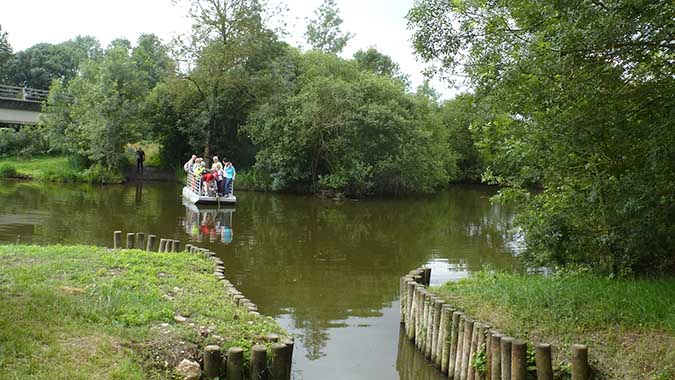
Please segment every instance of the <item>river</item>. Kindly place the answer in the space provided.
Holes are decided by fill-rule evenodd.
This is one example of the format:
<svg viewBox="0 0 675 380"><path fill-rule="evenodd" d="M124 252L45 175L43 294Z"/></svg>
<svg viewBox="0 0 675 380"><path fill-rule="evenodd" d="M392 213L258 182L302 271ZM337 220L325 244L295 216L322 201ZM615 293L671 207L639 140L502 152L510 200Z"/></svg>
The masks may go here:
<svg viewBox="0 0 675 380"><path fill-rule="evenodd" d="M184 205L181 200L181 187L176 184L133 184L114 186L68 185L10 181L0 181L0 242L45 244L54 243L112 245L112 230L141 231L210 248L225 262L227 278L260 308L261 313L271 316L297 337L294 358L294 379L349 380L371 379L434 380L442 378L434 368L425 365L404 340L399 343L399 277L422 264L432 265L432 283L438 284L463 277L486 266L509 270L514 264L512 257L517 250L518 240L511 232L512 211L488 202L495 189L475 186L456 186L436 195L394 199L354 200L334 201L302 196L239 192L237 208L226 210L204 210Z"/></svg>

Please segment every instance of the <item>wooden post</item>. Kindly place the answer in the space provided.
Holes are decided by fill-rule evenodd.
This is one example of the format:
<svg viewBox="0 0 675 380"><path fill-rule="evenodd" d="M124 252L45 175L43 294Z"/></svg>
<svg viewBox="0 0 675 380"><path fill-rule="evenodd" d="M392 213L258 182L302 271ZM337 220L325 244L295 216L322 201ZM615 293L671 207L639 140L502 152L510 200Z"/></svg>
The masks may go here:
<svg viewBox="0 0 675 380"><path fill-rule="evenodd" d="M226 379L231 380L242 380L244 375L243 362L243 354L244 350L239 347L230 347L227 352Z"/></svg>
<svg viewBox="0 0 675 380"><path fill-rule="evenodd" d="M417 304L415 320L416 321L415 328L415 345L418 350L420 349L423 340L423 336L422 332L423 324L422 322L424 314L424 300L426 291L422 285L417 285Z"/></svg>
<svg viewBox="0 0 675 380"><path fill-rule="evenodd" d="M573 344L572 347L572 380L588 380L590 377L590 369L588 361L588 350L586 345L578 344Z"/></svg>
<svg viewBox="0 0 675 380"><path fill-rule="evenodd" d="M417 305L419 301L418 298L419 297L418 290L416 283L413 280L412 302L410 311L409 322L409 331L407 331L407 336L410 341L414 343L415 337L416 316L417 310Z"/></svg>
<svg viewBox="0 0 675 380"><path fill-rule="evenodd" d="M454 380L461 380L461 363L463 355L464 327L466 316L462 313L460 313L460 318L458 327L457 332L457 340L454 358L454 371L452 376Z"/></svg>
<svg viewBox="0 0 675 380"><path fill-rule="evenodd" d="M450 348L450 339L452 322L452 313L454 309L448 305L442 305L439 327L438 345L437 350L436 364L443 374L448 374L448 359Z"/></svg>
<svg viewBox="0 0 675 380"><path fill-rule="evenodd" d="M207 345L204 350L204 374L206 379L210 379L219 378L221 375L221 365L222 361L221 356L220 347L216 345Z"/></svg>
<svg viewBox="0 0 675 380"><path fill-rule="evenodd" d="M133 249L135 244L135 234L133 233L127 233L126 238L126 249Z"/></svg>
<svg viewBox="0 0 675 380"><path fill-rule="evenodd" d="M406 335L409 340L414 339L414 329L412 323L414 318L413 315L413 311L415 294L415 290L414 281L411 280L406 283L407 292L408 296L406 301L407 303L407 307L406 311L408 315L407 315L405 327Z"/></svg>
<svg viewBox="0 0 675 380"><path fill-rule="evenodd" d="M154 235L149 235L147 240L147 244L146 251L153 251L154 249L156 238L156 236Z"/></svg>
<svg viewBox="0 0 675 380"><path fill-rule="evenodd" d="M449 333L449 350L447 360L447 373L449 378L453 378L457 353L457 348L459 332L460 327L459 324L461 317L463 314L459 311L452 311L452 320Z"/></svg>
<svg viewBox="0 0 675 380"><path fill-rule="evenodd" d="M431 271L431 268L423 268L423 273L424 285L430 286Z"/></svg>
<svg viewBox="0 0 675 380"><path fill-rule="evenodd" d="M261 345L255 345L251 347L251 351L250 374L251 380L267 380L268 376L267 365L267 350L265 346Z"/></svg>
<svg viewBox="0 0 675 380"><path fill-rule="evenodd" d="M424 344L424 355L427 360L431 360L433 324L433 319L435 296L428 292L427 301L427 309L425 322L426 326L425 330L426 334Z"/></svg>
<svg viewBox="0 0 675 380"><path fill-rule="evenodd" d="M486 328L485 345L486 367L486 372L483 374L484 376L479 377L479 380L491 380L491 365L492 361L491 348L491 337L495 332L491 330L489 325L485 324Z"/></svg>
<svg viewBox="0 0 675 380"><path fill-rule="evenodd" d="M465 317L464 330L463 337L462 352L460 372L460 380L467 380L468 375L470 352L471 354L471 343L473 338L473 334L474 320Z"/></svg>
<svg viewBox="0 0 675 380"><path fill-rule="evenodd" d="M288 351L287 368L287 379L291 379L292 362L294 346L294 340L291 338L287 339L285 339L281 342L286 345Z"/></svg>
<svg viewBox="0 0 675 380"><path fill-rule="evenodd" d="M114 237L113 248L116 249L120 249L122 246L122 239L121 234L122 236L122 231L114 231Z"/></svg>
<svg viewBox="0 0 675 380"><path fill-rule="evenodd" d="M540 343L535 345L535 359L537 371L537 380L553 380L553 372L552 365L551 348L549 344Z"/></svg>
<svg viewBox="0 0 675 380"><path fill-rule="evenodd" d="M486 358L487 360L487 348L485 336L487 331L487 325L480 323L477 332L477 336L476 349L473 355L475 357L481 352L485 349ZM481 380L485 379L485 372L480 372L474 368L475 374L474 379Z"/></svg>
<svg viewBox="0 0 675 380"><path fill-rule="evenodd" d="M474 327L472 333L471 343L467 368L467 380L475 380L475 370L472 365L471 365L477 352L478 346L478 341L479 329L482 323L478 322L474 322Z"/></svg>
<svg viewBox="0 0 675 380"><path fill-rule="evenodd" d="M143 249L145 248L145 233L143 232L137 232L136 235L137 248L142 250Z"/></svg>
<svg viewBox="0 0 675 380"><path fill-rule="evenodd" d="M431 356L432 362L434 362L437 368L440 369L440 362L439 347L443 346L439 342L440 328L442 309L443 305L446 301L438 299L434 301L433 327L432 336L432 347Z"/></svg>
<svg viewBox="0 0 675 380"><path fill-rule="evenodd" d="M166 239L161 238L160 241L158 249L158 252L164 252L166 244L167 243Z"/></svg>
<svg viewBox="0 0 675 380"><path fill-rule="evenodd" d="M270 333L266 335L264 339L268 342L274 343L278 342L280 338L278 334L272 333Z"/></svg>
<svg viewBox="0 0 675 380"><path fill-rule="evenodd" d="M290 373L289 362L290 357L288 348L285 344L281 343L275 343L271 345L272 351L272 357L271 378L274 380L289 380L288 374Z"/></svg>
<svg viewBox="0 0 675 380"><path fill-rule="evenodd" d="M502 337L500 350L501 356L501 370L502 380L511 380L511 357L513 338L509 337Z"/></svg>
<svg viewBox="0 0 675 380"><path fill-rule="evenodd" d="M406 296L406 292L405 277L401 277L400 279L399 288L399 292L400 314L400 323L403 324L405 323L405 318L406 310L405 312L406 300L405 302Z"/></svg>
<svg viewBox="0 0 675 380"><path fill-rule="evenodd" d="M501 340L502 336L497 333L493 333L490 339L491 353L491 375L490 380L501 380Z"/></svg>
<svg viewBox="0 0 675 380"><path fill-rule="evenodd" d="M511 348L511 380L527 380L527 345L524 341L517 340L512 343Z"/></svg>

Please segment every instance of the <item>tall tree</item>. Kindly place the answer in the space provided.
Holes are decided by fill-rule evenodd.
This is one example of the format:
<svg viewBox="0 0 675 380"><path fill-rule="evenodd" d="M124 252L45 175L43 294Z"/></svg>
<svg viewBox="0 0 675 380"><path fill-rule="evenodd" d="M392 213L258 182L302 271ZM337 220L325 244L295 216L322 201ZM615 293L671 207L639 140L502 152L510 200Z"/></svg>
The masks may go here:
<svg viewBox="0 0 675 380"><path fill-rule="evenodd" d="M79 36L74 39L56 45L44 43L37 44L25 50L16 53L4 64L5 82L10 84L41 89L48 89L54 79L68 80L76 75L81 62L100 55L100 48L98 42L95 38L87 36L83 37Z"/></svg>
<svg viewBox="0 0 675 380"><path fill-rule="evenodd" d="M399 64L397 63L389 56L380 52L372 47L366 50L360 50L355 53L353 57L362 69L365 70L370 71L376 74L398 79L407 84L408 82L408 78L406 74L401 73Z"/></svg>
<svg viewBox="0 0 675 380"><path fill-rule="evenodd" d="M249 112L263 94L257 91L261 84L257 79L260 72L264 70L273 57L283 53L284 49L273 31L266 27L264 20L264 8L258 0L190 0L190 13L193 19L193 32L189 39L179 43L183 63L186 67L185 78L190 81L195 88L204 111L203 116L199 119L200 125L195 127L203 131L204 156L208 157L214 152L241 160L252 159L251 146L246 136L239 133L240 126L244 124Z"/></svg>
<svg viewBox="0 0 675 380"><path fill-rule="evenodd" d="M315 10L315 14L313 19L309 20L305 33L305 37L308 44L314 49L327 53L337 54L341 52L353 35L340 29L343 22L339 15L339 9L334 0L324 0L321 6Z"/></svg>
<svg viewBox="0 0 675 380"><path fill-rule="evenodd" d="M11 58L12 54L12 48L8 40L7 32L2 30L2 26L0 24L0 80L2 80L2 70L5 63Z"/></svg>
<svg viewBox="0 0 675 380"><path fill-rule="evenodd" d="M481 145L498 147L494 159L507 163L512 172L491 173L491 179L499 183L518 187L535 177L546 188L542 193L509 192L523 207L518 223L524 230L530 258L551 265L589 265L598 270L617 274L675 269L675 172L671 169L675 158L675 123L673 106L675 99L675 22L675 3L664 1L601 1L553 2L534 0L465 0L459 1L419 0L407 16L414 31L413 43L422 58L437 63L442 70L463 69L468 75L479 98L491 97L498 117L485 124L480 133Z"/></svg>

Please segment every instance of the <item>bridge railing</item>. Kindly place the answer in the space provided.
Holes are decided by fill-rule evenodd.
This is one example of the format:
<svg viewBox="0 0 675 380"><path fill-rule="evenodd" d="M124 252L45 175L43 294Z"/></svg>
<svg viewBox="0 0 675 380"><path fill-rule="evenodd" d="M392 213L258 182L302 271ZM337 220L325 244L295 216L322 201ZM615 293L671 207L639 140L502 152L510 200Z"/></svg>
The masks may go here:
<svg viewBox="0 0 675 380"><path fill-rule="evenodd" d="M41 102L47 99L49 92L48 90L43 90L25 87L12 86L6 85L0 85L0 98L18 100L36 102Z"/></svg>

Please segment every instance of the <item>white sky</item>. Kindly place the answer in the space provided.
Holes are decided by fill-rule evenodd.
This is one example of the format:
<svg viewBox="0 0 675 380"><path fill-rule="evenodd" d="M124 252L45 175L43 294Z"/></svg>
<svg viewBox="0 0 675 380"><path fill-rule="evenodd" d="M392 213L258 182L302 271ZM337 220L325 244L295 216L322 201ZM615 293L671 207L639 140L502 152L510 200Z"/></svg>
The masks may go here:
<svg viewBox="0 0 675 380"><path fill-rule="evenodd" d="M191 20L187 18L185 9L175 5L169 0L0 0L0 26L8 33L9 41L15 52L25 49L39 42L58 43L80 35L94 35L105 47L113 38L124 37L134 42L141 33L154 33L166 42L176 35L189 32ZM373 47L390 56L400 65L403 72L409 75L414 89L422 83L424 65L416 60L410 41L411 33L407 29L405 15L412 6L413 0L336 0L344 23L341 29L355 34L342 55L348 57L358 50ZM282 0L289 9L286 18L289 34L286 40L298 47L304 40L305 18L310 17L323 0ZM445 98L453 96L458 91L435 79L432 84Z"/></svg>

